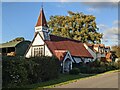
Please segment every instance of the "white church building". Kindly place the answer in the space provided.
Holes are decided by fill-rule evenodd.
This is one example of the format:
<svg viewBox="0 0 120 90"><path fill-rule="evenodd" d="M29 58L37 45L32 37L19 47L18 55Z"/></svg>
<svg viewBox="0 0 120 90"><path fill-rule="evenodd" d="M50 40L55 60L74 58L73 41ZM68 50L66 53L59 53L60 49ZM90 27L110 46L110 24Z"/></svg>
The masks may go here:
<svg viewBox="0 0 120 90"><path fill-rule="evenodd" d="M63 72L70 72L68 71L72 69L72 63L76 63L85 62L85 63L93 60L93 55L91 55L91 54L87 49L84 44L84 43L81 42L76 40L71 39L58 36L50 34L49 31L49 27L48 27L46 19L44 13L43 8L41 8L40 15L39 15L37 23L35 27L35 35L27 51L26 52L25 57L27 58L39 56L56 56L59 60L61 63L62 69L63 67Z"/></svg>

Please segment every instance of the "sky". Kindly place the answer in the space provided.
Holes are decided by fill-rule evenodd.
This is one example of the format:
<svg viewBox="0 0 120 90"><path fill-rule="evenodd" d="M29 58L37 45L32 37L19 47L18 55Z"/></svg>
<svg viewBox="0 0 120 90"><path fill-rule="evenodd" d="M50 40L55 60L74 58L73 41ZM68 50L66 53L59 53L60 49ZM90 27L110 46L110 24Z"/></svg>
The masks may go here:
<svg viewBox="0 0 120 90"><path fill-rule="evenodd" d="M53 15L68 15L67 11L79 12L83 12L85 14L90 15L94 15L96 18L96 22L99 29L98 33L99 32L104 34L102 41L102 43L106 44L107 45L117 45L118 43L118 34L119 36L118 29L118 24L120 23L118 19L118 3L112 2L102 3L104 2L65 2L65 0L61 0L61 2L43 2L43 7L44 11L47 21L49 21L50 16ZM0 5L2 8L2 24L0 24L2 28L2 30L0 30L2 34L2 40L0 40L0 43L3 43L11 40L17 37L23 37L27 40L33 41L32 40L34 36L34 28L37 21L38 17L39 16L42 3L40 2L2 2L2 7L0 3Z"/></svg>

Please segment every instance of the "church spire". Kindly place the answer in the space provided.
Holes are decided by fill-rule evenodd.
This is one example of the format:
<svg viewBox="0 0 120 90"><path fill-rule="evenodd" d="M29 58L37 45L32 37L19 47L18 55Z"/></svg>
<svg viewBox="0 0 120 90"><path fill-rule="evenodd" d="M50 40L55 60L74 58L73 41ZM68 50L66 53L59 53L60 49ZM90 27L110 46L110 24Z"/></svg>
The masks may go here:
<svg viewBox="0 0 120 90"><path fill-rule="evenodd" d="M47 26L47 22L44 14L43 5L42 6L39 17L38 16L38 20L36 26L36 27L39 26L49 27Z"/></svg>
<svg viewBox="0 0 120 90"><path fill-rule="evenodd" d="M43 7L43 5L40 11L40 15L39 15L37 23L35 27L35 36L38 32L40 34L44 41L45 40L50 40L49 35L49 30L48 29L50 28L48 28L46 19L44 14Z"/></svg>

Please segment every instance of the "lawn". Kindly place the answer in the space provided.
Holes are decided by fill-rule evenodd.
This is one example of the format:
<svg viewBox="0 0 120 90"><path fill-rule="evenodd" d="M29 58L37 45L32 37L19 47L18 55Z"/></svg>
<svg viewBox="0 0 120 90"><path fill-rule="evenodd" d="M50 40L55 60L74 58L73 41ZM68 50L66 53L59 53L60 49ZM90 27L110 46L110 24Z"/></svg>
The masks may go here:
<svg viewBox="0 0 120 90"><path fill-rule="evenodd" d="M64 74L60 74L59 78L51 80L44 82L36 84L29 85L22 87L25 88L30 88L32 90L39 90L41 88L51 88L55 86L53 85L57 86L55 85L60 85L65 84L71 82L73 82L79 79L92 76L96 74L82 74L76 75Z"/></svg>

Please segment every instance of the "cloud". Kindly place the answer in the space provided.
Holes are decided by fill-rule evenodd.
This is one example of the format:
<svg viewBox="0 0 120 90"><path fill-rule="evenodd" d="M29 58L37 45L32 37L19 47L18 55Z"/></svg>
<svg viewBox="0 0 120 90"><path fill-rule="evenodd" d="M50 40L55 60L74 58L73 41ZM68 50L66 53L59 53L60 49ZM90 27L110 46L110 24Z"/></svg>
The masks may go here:
<svg viewBox="0 0 120 90"><path fill-rule="evenodd" d="M96 11L95 8L88 8L87 11L91 12L95 12Z"/></svg>
<svg viewBox="0 0 120 90"><path fill-rule="evenodd" d="M97 1L93 2L88 2L90 1L86 2L82 2L83 4L89 6L93 8L118 8L118 2L106 2L108 1L104 2L95 2Z"/></svg>
<svg viewBox="0 0 120 90"><path fill-rule="evenodd" d="M112 28L108 28L104 33L103 39L109 39L113 40L114 39L118 39L118 35L120 34L118 31L118 28L116 27L110 27Z"/></svg>
<svg viewBox="0 0 120 90"><path fill-rule="evenodd" d="M115 20L113 23L113 25L118 26L120 27L120 21L119 20Z"/></svg>
<svg viewBox="0 0 120 90"><path fill-rule="evenodd" d="M61 3L56 6L56 7L60 8L64 8L63 4L62 6L62 1Z"/></svg>
<svg viewBox="0 0 120 90"><path fill-rule="evenodd" d="M109 27L109 28L105 30L103 38L103 41L107 41L106 40L109 42L113 42L114 43L118 42L118 38L120 37L118 37L120 34L118 31L118 28L116 27Z"/></svg>
<svg viewBox="0 0 120 90"><path fill-rule="evenodd" d="M107 26L103 24L99 24L98 27L99 29L104 30L108 28Z"/></svg>
<svg viewBox="0 0 120 90"><path fill-rule="evenodd" d="M60 0L60 2L68 2L70 0Z"/></svg>
<svg viewBox="0 0 120 90"><path fill-rule="evenodd" d="M113 25L114 26L110 27L104 24L99 24L98 26L102 33L103 33L103 37L102 41L105 42L115 44L119 42L120 40L120 36L119 38L120 35L120 33L117 25L116 27L116 24L119 23L116 19L114 22L113 20Z"/></svg>

